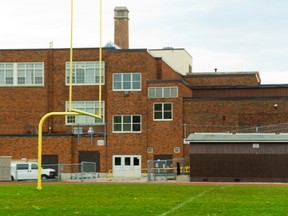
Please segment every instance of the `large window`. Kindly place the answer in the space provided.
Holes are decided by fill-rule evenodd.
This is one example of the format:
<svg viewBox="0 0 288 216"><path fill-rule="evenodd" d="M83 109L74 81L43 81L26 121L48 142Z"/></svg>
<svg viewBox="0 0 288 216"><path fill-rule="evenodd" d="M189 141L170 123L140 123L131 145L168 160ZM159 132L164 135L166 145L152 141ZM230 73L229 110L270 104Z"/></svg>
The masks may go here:
<svg viewBox="0 0 288 216"><path fill-rule="evenodd" d="M75 85L96 85L100 83L99 62L100 61L89 61L87 62L73 62L72 73L72 83ZM70 81L70 62L66 62L66 84L69 85ZM105 66L105 62L102 62L102 66L101 64L102 69L101 80L101 84L104 84Z"/></svg>
<svg viewBox="0 0 288 216"><path fill-rule="evenodd" d="M137 133L141 132L141 115L117 115L113 116L113 132L120 133L133 132Z"/></svg>
<svg viewBox="0 0 288 216"><path fill-rule="evenodd" d="M104 111L105 113L104 106L104 102L102 102L101 105L101 113L103 117L102 119L92 117L83 115L71 116L66 116L66 124L69 125L87 125L104 124ZM72 108L75 109L86 112L98 115L100 106L99 105L99 101L72 101ZM66 105L66 109L68 112L69 103L67 100Z"/></svg>
<svg viewBox="0 0 288 216"><path fill-rule="evenodd" d="M137 91L141 90L141 73L114 73L113 76L113 90L116 91Z"/></svg>
<svg viewBox="0 0 288 216"><path fill-rule="evenodd" d="M44 63L42 62L31 62L29 63L0 63L0 85L3 86L18 86L16 85L23 86L40 86L44 85Z"/></svg>
<svg viewBox="0 0 288 216"><path fill-rule="evenodd" d="M154 120L172 120L172 103L154 103Z"/></svg>
<svg viewBox="0 0 288 216"><path fill-rule="evenodd" d="M151 98L177 98L178 96L178 87L149 87L148 90L148 97Z"/></svg>

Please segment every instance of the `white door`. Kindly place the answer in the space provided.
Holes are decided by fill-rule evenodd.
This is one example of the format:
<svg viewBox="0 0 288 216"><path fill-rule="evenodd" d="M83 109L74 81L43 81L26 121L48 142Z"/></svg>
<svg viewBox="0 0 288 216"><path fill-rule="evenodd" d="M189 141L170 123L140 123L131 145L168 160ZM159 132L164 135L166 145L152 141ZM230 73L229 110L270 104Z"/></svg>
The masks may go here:
<svg viewBox="0 0 288 216"><path fill-rule="evenodd" d="M113 176L118 177L141 177L141 155L114 155L113 158Z"/></svg>

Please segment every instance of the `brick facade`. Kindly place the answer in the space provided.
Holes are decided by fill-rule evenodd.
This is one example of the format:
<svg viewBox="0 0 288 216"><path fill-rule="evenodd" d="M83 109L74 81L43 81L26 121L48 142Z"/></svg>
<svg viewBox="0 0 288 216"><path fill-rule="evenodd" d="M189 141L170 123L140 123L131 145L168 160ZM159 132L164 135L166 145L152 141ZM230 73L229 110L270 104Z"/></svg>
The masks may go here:
<svg viewBox="0 0 288 216"><path fill-rule="evenodd" d="M65 116L56 116L48 118L45 122L43 128L43 155L58 155L58 163L79 163L79 151L87 151L100 152L100 172L106 172L113 168L112 155L141 155L142 163L142 169L146 167L147 160L154 159L154 155L170 155L174 158L189 158L188 146L183 143L184 136L194 132L218 132L287 122L288 100L288 85L262 87L259 83L258 73L241 73L241 77L237 73L223 74L191 78L191 75L184 76L177 73L160 58L154 58L145 49L133 50L119 50L112 48L107 48L102 50L105 64L105 83L102 90L102 99L105 103L105 126L93 126L95 130L99 127L106 128L106 136L101 133L97 133L91 137L87 132L90 124L82 126L85 133L78 137L72 133L75 126L65 125ZM65 65L69 60L69 49L43 49L39 50L0 50L0 62L44 62L44 86L33 87L9 86L0 86L0 98L1 104L0 111L0 156L10 156L14 159L26 158L31 159L37 159L37 129L40 119L49 112L65 112L65 102L68 101L69 88L66 84ZM117 73L133 73L135 72L141 73L141 91L113 91L113 81L112 74ZM113 115L141 115L141 133L113 133ZM73 101L98 101L98 85L78 85L73 87ZM164 121L157 121L153 119L154 112L153 107L155 102L171 102L173 107L172 120ZM174 87L178 87L178 98L148 98L148 87ZM98 49L94 48L81 49L74 49L73 61L97 61L99 57ZM98 141L106 140L106 146L98 145ZM147 147L153 148L153 153L147 153ZM175 147L180 149L180 153L175 153ZM277 109L272 105L278 104Z"/></svg>

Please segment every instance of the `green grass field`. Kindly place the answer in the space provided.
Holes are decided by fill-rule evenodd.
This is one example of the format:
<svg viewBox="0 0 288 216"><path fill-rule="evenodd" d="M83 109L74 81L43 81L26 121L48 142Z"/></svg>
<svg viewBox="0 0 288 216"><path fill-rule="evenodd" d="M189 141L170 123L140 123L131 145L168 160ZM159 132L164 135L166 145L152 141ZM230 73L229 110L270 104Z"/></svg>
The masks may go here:
<svg viewBox="0 0 288 216"><path fill-rule="evenodd" d="M256 186L226 185L160 184L45 184L42 191L36 190L36 184L18 185L0 185L0 216L21 215L29 216L40 215L118 215L131 215L135 216L144 215L154 216L175 215L180 216L203 215L207 216L226 215L232 216L237 215L245 216L254 215L276 215L274 216L288 215L288 186Z"/></svg>

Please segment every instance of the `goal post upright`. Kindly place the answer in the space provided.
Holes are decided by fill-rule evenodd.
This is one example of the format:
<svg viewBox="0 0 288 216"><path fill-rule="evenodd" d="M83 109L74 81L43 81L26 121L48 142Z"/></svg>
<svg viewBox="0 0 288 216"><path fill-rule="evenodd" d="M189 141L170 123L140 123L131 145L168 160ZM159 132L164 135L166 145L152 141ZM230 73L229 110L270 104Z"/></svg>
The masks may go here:
<svg viewBox="0 0 288 216"><path fill-rule="evenodd" d="M44 123L47 118L53 116L63 116L72 115L70 116L84 115L96 118L102 118L102 105L101 107L102 101L102 0L100 0L100 35L99 58L99 91L98 95L99 99L98 115L78 110L72 108L72 84L73 78L72 80L73 70L73 24L74 4L74 0L71 0L71 23L70 29L71 27L70 38L70 68L69 75L70 73L69 82L69 105L68 112L52 112L48 113L42 117L39 123L38 128L38 171L37 186L37 190L42 190L42 180L41 176L42 166L42 154L43 126Z"/></svg>

